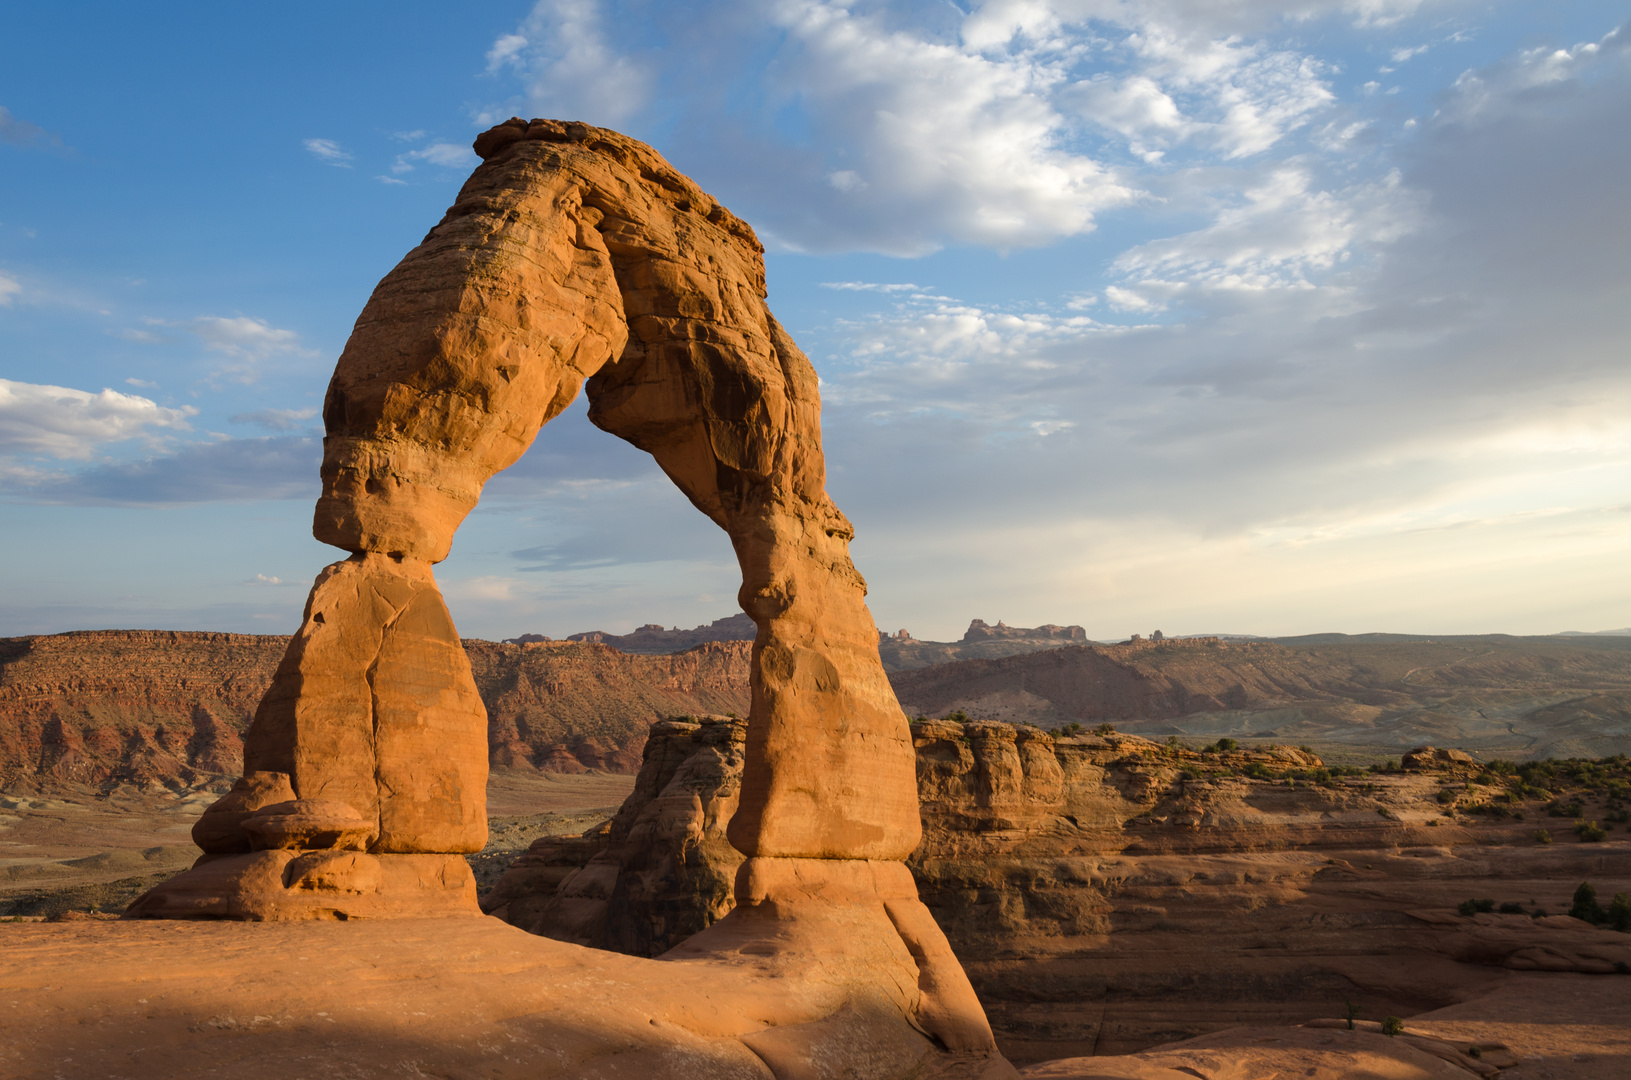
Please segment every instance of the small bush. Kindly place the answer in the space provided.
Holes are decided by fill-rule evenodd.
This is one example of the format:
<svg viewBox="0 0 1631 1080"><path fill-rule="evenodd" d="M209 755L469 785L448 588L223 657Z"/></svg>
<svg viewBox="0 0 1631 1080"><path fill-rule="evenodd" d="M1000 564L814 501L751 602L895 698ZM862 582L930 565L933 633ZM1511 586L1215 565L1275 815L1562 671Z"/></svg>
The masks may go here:
<svg viewBox="0 0 1631 1080"><path fill-rule="evenodd" d="M1520 904L1513 902L1504 902L1499 905L1498 912L1504 914L1525 914L1524 909Z"/></svg>
<svg viewBox="0 0 1631 1080"><path fill-rule="evenodd" d="M1631 810L1623 809L1609 811L1605 816L1610 821L1624 824L1631 823Z"/></svg>
<svg viewBox="0 0 1631 1080"><path fill-rule="evenodd" d="M1231 738L1219 738L1213 745L1214 750L1221 753L1233 751L1237 749L1238 745L1237 741Z"/></svg>
<svg viewBox="0 0 1631 1080"><path fill-rule="evenodd" d="M1600 842L1606 839L1606 830L1600 827L1596 821L1581 821L1576 823L1574 830L1582 842Z"/></svg>
<svg viewBox="0 0 1631 1080"><path fill-rule="evenodd" d="M1621 932L1631 932L1631 896L1624 892L1616 893L1606 911L1606 920L1611 929Z"/></svg>
<svg viewBox="0 0 1631 1080"><path fill-rule="evenodd" d="M1106 736L1117 733L1115 728L1112 724L1106 723L1102 723L1092 729L1092 734L1099 736Z"/></svg>
<svg viewBox="0 0 1631 1080"><path fill-rule="evenodd" d="M1590 882L1583 882L1575 891L1572 906L1568 914L1572 917L1596 924L1606 921L1608 916L1597 900L1595 887Z"/></svg>
<svg viewBox="0 0 1631 1080"><path fill-rule="evenodd" d="M1495 902L1490 899L1469 899L1460 903L1457 908L1458 914L1469 917L1477 913L1492 913L1495 909Z"/></svg>
<svg viewBox="0 0 1631 1080"><path fill-rule="evenodd" d="M1548 816L1578 818L1584 811L1581 803L1577 801L1565 803L1560 800L1554 800L1546 807Z"/></svg>
<svg viewBox="0 0 1631 1080"><path fill-rule="evenodd" d="M1390 1015L1381 1020L1381 1033L1390 1037L1394 1037L1404 1032L1404 1024L1401 1018Z"/></svg>

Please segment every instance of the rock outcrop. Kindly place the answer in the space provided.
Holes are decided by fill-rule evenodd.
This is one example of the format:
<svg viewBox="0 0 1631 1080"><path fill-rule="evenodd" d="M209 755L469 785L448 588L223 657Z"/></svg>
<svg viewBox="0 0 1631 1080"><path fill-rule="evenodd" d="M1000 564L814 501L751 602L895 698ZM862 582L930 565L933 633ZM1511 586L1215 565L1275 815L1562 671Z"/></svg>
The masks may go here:
<svg viewBox="0 0 1631 1080"><path fill-rule="evenodd" d="M353 554L320 574L297 632L245 738L245 777L267 787L284 775L298 799L255 809L238 825L251 851L216 855L132 904L131 917L304 919L475 910L473 882L458 852L478 850L485 836L486 721L473 678L431 574L489 478L519 458L539 430L587 385L591 422L649 452L687 497L729 535L743 575L738 601L757 626L739 800L725 833L742 855L731 914L671 950L675 959L759 952L791 974L834 962L905 1031L925 1032L947 1051L990 1058L995 1047L980 1005L903 864L920 839L911 735L883 670L862 580L847 554L853 529L826 494L816 372L767 309L762 249L751 229L641 143L588 125L514 119L477 137L478 167L441 223L377 285L340 357L324 403L325 450L313 530L318 539ZM275 828L268 818L350 822L341 805L375 830ZM761 1058L797 1061L800 1036L764 1032ZM261 847L276 835L323 847ZM224 846L237 840L224 826L208 834Z"/></svg>
<svg viewBox="0 0 1631 1080"><path fill-rule="evenodd" d="M1631 768L1560 767L1543 793L1448 755L1414 769L1335 776L1318 758L1294 747L1202 752L1130 736L1053 733L1001 723L930 720L913 724L924 839L909 863L925 901L973 977L1005 1054L1017 1062L1130 1051L1241 1023L1297 1023L1338 1012L1351 1000L1373 1018L1447 1005L1497 986L1512 972L1631 973L1631 938L1560 915L1579 880L1596 879L1603 895L1631 888L1631 843L1536 842L1534 828L1565 793L1587 816L1606 820L1622 803ZM579 838L544 838L511 868L485 902L491 912L534 933L652 956L674 944L673 928L707 922L721 906L707 884L729 873L739 858L720 843L713 811L734 792L739 729L723 724L663 726L648 745L641 784L613 828ZM1468 896L1508 902L1506 912L1457 913ZM665 868L666 887L640 875L652 866Z"/></svg>
<svg viewBox="0 0 1631 1080"><path fill-rule="evenodd" d="M510 868L482 901L483 910L529 932L568 942L654 958L722 918L734 906L733 885L743 858L725 839L725 826L737 808L748 724L736 718L714 716L655 724L633 792L610 823L582 836L541 836Z"/></svg>

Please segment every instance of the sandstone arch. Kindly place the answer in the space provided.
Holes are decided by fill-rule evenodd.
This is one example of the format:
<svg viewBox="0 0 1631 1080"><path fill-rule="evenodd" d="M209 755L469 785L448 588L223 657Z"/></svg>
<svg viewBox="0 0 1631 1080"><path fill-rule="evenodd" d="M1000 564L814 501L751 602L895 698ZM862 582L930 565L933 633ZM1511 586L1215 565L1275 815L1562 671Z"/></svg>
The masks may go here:
<svg viewBox="0 0 1631 1080"><path fill-rule="evenodd" d="M201 819L194 837L206 852L197 867L133 904L131 917L285 919L476 913L473 883L461 856L485 843L486 719L450 618L431 576L487 479L519 458L543 424L563 411L586 381L593 423L651 453L665 472L729 537L744 575L739 602L757 623L744 792L728 838L745 855L733 914L675 951L685 956L750 955L793 966L845 956L875 991L952 1049L987 1051L993 1045L981 1009L902 863L920 837L909 729L882 670L863 582L847 555L852 528L826 494L816 373L766 307L762 248L752 230L641 142L581 124L513 119L476 139L481 164L444 218L377 286L337 364L324 406L323 492L313 518L316 538L353 553L318 576L301 625L246 737L245 778Z"/></svg>

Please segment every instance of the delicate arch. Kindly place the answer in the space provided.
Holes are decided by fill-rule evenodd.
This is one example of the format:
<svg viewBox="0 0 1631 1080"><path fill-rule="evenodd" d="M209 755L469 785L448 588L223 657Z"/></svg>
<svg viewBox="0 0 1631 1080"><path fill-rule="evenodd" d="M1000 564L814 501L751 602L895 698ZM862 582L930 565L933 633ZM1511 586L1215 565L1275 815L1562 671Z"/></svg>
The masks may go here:
<svg viewBox="0 0 1631 1080"><path fill-rule="evenodd" d="M670 954L764 956L801 972L835 970L951 1049L989 1053L995 1048L980 1006L902 862L921 838L910 730L883 672L863 582L847 555L852 528L826 494L816 373L766 307L762 249L751 229L645 146L611 131L557 121L512 119L476 139L483 160L442 221L376 286L337 364L323 408L326 437L314 536L353 554L319 574L298 630L245 738L245 777L201 818L193 837L207 853L195 868L138 899L130 916L284 919L478 913L470 870L460 856L485 844L486 719L462 646L431 574L490 476L514 462L587 381L591 422L651 453L664 471L730 538L743 574L739 602L758 627L752 655L752 697L741 800L727 835L744 854L733 913Z"/></svg>

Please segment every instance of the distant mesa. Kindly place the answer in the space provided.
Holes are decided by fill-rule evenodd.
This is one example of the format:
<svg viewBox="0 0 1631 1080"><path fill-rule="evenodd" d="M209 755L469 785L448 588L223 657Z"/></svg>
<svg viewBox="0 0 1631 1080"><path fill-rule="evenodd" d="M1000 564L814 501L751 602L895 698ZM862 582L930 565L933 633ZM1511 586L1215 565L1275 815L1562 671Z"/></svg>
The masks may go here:
<svg viewBox="0 0 1631 1080"><path fill-rule="evenodd" d="M705 643L755 640L757 630L753 620L744 613L738 613L689 630L678 628L666 629L660 624L648 622L625 636L598 630L570 634L562 640L566 642L608 645L626 653L653 655L681 652ZM504 643L521 645L552 642L548 636L534 634L524 634L514 638L504 639Z"/></svg>
<svg viewBox="0 0 1631 1080"><path fill-rule="evenodd" d="M1022 640L1087 641L1084 627L1076 625L1063 626L1047 624L1032 628L1009 627L1000 620L993 627L980 619L973 619L962 639L963 643L970 643L993 640Z"/></svg>

